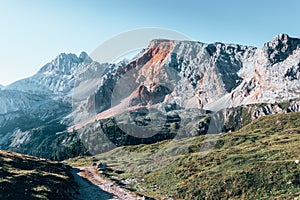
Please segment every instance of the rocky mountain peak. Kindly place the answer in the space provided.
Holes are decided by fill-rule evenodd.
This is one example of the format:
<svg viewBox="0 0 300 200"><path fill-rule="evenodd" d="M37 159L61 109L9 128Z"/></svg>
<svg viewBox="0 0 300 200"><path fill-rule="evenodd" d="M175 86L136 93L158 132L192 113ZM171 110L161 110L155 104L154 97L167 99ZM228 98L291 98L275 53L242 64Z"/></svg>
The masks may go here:
<svg viewBox="0 0 300 200"><path fill-rule="evenodd" d="M291 39L288 34L282 33L284 34L280 34L277 36L275 37L279 40L286 41L289 39Z"/></svg>
<svg viewBox="0 0 300 200"><path fill-rule="evenodd" d="M290 55L291 55L293 51L299 48L300 48L300 39L298 38L291 38L289 35L285 34L281 34L277 36L274 39L269 42L265 43L263 49L265 52L266 56L267 56L269 61L273 64L275 64L284 60Z"/></svg>
<svg viewBox="0 0 300 200"><path fill-rule="evenodd" d="M83 52L80 53L79 58L82 62L89 63L91 63L93 60L89 57L87 53L83 51Z"/></svg>
<svg viewBox="0 0 300 200"><path fill-rule="evenodd" d="M67 94L71 91L73 86L74 86L76 74L80 72L83 66L89 65L93 62L91 58L83 51L79 56L79 57L75 54L68 53L70 54L63 53L59 54L56 58L42 67L36 74L31 77L18 81L8 86L6 89L17 90L27 92L34 92L38 94Z"/></svg>
<svg viewBox="0 0 300 200"><path fill-rule="evenodd" d="M150 45L129 62L121 62L117 64L102 64L92 61L88 54L83 52L78 56L74 54L61 54L42 68L38 73L31 77L17 82L0 90L0 130L3 135L1 140L16 147L15 142L21 134L29 135L27 131L50 122L58 122L70 125L69 130L82 129L87 130L91 127L103 125L98 120L127 115L127 111L134 120L146 115L148 110L155 109L167 114L173 120L184 119L199 119L199 109L207 113L231 109L252 104L262 103L270 105L256 111L246 111L256 118L266 114L281 112L299 111L299 102L291 104L291 100L300 98L300 39L290 37L286 34L281 34L260 48L240 45L219 43L207 44L199 42L191 41L153 40ZM120 137L114 130L105 128L109 132L120 138L120 142L114 144L123 145L124 136ZM245 119L244 114L233 114L236 120ZM28 144L32 148L31 141L41 141L31 137ZM53 139L47 133L47 141ZM281 103L289 101L289 106ZM273 106L277 101L281 106ZM17 118L20 125L16 125ZM147 120L140 121L146 124ZM29 134L33 137L38 134ZM58 135L59 139L64 136ZM226 117L232 114L228 113Z"/></svg>
<svg viewBox="0 0 300 200"><path fill-rule="evenodd" d="M38 73L45 74L61 74L70 75L75 69L76 71L77 66L83 62L83 60L78 57L74 54L70 54L62 53L59 55L53 60L49 63L42 67Z"/></svg>
<svg viewBox="0 0 300 200"><path fill-rule="evenodd" d="M162 39L153 39L150 43L148 47L150 48L153 47L158 46L164 43L167 43L174 42L174 40Z"/></svg>
<svg viewBox="0 0 300 200"><path fill-rule="evenodd" d="M79 62L80 61L79 57L75 54L71 53L62 53L58 55L52 62L60 62L64 60L70 60Z"/></svg>

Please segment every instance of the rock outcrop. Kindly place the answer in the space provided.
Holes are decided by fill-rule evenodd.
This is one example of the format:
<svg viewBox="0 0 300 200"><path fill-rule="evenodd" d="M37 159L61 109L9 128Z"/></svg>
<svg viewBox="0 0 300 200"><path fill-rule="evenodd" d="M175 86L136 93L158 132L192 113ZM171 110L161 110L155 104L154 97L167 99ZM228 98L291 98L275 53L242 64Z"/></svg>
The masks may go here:
<svg viewBox="0 0 300 200"><path fill-rule="evenodd" d="M300 39L281 34L265 44L262 48L233 44L218 43L208 44L192 41L154 40L132 60L113 64L95 62L85 52L78 56L71 54L62 54L42 68L38 73L31 77L12 84L0 90L0 133L2 137L0 144L1 148L23 149L25 153L31 152L30 145L42 151L38 141L42 141L48 144L50 138L65 148L79 138L83 141L88 141L87 146L96 152L101 148L107 150L115 146L133 144L150 143L178 136L182 137L236 130L255 119L265 115L278 113L299 112L300 84ZM138 130L135 135L131 135L125 131L134 129ZM145 131L147 127L154 127L149 132ZM57 129L53 129L54 124L61 127ZM155 135L146 137L152 131ZM100 137L102 143L96 144Z"/></svg>

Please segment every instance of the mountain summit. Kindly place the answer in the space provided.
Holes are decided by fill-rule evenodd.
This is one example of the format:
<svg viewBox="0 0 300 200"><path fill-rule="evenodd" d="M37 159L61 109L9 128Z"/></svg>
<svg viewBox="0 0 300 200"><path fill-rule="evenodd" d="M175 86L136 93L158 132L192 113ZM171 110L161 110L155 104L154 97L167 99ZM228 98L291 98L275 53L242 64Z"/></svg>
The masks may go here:
<svg viewBox="0 0 300 200"><path fill-rule="evenodd" d="M142 96L136 96L138 89L144 86L146 92L151 90L152 85L164 85L171 91L163 95L162 100L157 103L164 107L168 105L175 105L182 108L202 108L209 110L217 111L221 109L256 103L271 103L283 101L296 98L299 98L300 86L299 80L300 52L299 39L289 37L288 35L283 34L276 37L261 48L239 45L218 43L210 44L206 44L198 42L188 41L153 40L149 46L138 58L122 68L116 73L108 71L106 76L99 78L102 84L90 100L95 104L94 106L98 108L97 112L105 111L109 107L112 100L106 100L116 93L122 95L117 98L124 98L132 94L134 99L142 99ZM112 88L107 91L106 89L109 84ZM122 81L127 80L127 85ZM129 85L133 87L129 90ZM121 91L125 91L123 96ZM101 100L106 98L105 102Z"/></svg>
<svg viewBox="0 0 300 200"><path fill-rule="evenodd" d="M91 58L83 51L78 58L75 54L67 54L63 53L59 55L53 60L41 68L36 74L31 77L18 81L6 87L9 90L16 90L25 92L29 92L37 94L49 94L47 95L56 94L63 94L65 95L71 91L74 86L75 77L80 71L85 66L93 62Z"/></svg>
<svg viewBox="0 0 300 200"><path fill-rule="evenodd" d="M296 49L299 49L300 45L300 39L298 38L292 38L290 37L286 34L281 34L277 36L270 42L264 44L263 50L265 51L266 55L271 63L273 64L284 61L287 57L291 55Z"/></svg>
<svg viewBox="0 0 300 200"><path fill-rule="evenodd" d="M61 144L62 149L69 145L77 144L77 139L81 137L80 133L89 133L92 126L92 133L105 133L114 141L114 145L136 144L144 142L151 143L157 141L174 137L170 127L178 129L180 123L187 122L189 127L197 126L195 134L202 134L207 130L204 121L210 119L210 113L221 112L225 121L230 119L238 123L246 119L239 119L239 107L244 106L249 108L249 121L264 115L274 113L300 111L300 104L298 100L300 96L300 39L290 37L286 34L280 34L261 48L234 44L217 43L209 44L193 41L154 40L130 62L123 62L116 64L99 63L94 61L83 51L78 57L74 54L61 54L44 66L33 76L16 82L0 90L0 133L3 137L0 141L0 147L37 155L46 155L37 141L42 141L46 144L52 143L48 150L53 153L55 144ZM130 136L115 123L104 123L103 120L118 119L123 123L135 123L144 128L155 121L156 128L161 130L159 134L147 139L140 139L138 135L134 137ZM155 116L153 120L147 118L147 114ZM252 106L253 104L260 105L266 104L266 107ZM208 116L200 120L199 116ZM158 125L166 121L167 125ZM96 138L105 138L102 134ZM157 112L149 114L152 109ZM76 133L80 134L75 136L69 133ZM186 123L181 126L187 127ZM281 107L276 104L281 103ZM109 149L108 145L104 148Z"/></svg>

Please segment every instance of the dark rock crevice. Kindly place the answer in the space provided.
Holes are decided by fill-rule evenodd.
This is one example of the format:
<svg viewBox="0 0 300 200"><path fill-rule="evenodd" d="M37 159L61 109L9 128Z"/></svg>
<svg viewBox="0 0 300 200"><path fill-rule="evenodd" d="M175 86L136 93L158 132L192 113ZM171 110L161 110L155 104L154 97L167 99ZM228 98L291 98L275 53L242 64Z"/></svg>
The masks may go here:
<svg viewBox="0 0 300 200"><path fill-rule="evenodd" d="M290 37L286 34L280 34L271 41L265 44L264 45L263 49L268 59L273 65L275 64L283 61L291 55L293 51L300 47L300 39L296 38L292 38Z"/></svg>

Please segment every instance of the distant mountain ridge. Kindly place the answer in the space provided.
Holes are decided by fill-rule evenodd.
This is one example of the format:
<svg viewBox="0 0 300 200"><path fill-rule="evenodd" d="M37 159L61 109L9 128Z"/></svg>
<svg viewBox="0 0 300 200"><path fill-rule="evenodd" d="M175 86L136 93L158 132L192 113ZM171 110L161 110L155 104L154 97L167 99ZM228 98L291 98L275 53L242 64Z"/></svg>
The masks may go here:
<svg viewBox="0 0 300 200"><path fill-rule="evenodd" d="M61 54L43 67L33 76L16 82L0 90L0 133L3 138L0 142L0 148L8 150L15 139L21 135L30 132L31 137L18 143L18 148L14 146L15 150L29 149L29 145L33 138L32 133L42 127L62 126L58 129L47 129L52 139L63 142L65 146L75 141L75 137L69 138L70 132L88 128L90 123L96 129L104 128L95 122L103 120L112 119L123 115L135 113L135 120L141 117L151 109L155 109L167 116L168 120L172 119L170 123L183 123L184 119L196 115L193 119L195 124L199 123L197 112L187 114L193 110L204 110L208 113L221 111L226 116L242 117L238 115L231 115L225 110L256 104L264 103L271 105L291 101L287 108L258 113L255 118L268 114L279 112L288 112L289 107L293 105L292 111L299 111L300 87L300 38L290 38L287 34L280 34L261 48L234 44L226 44L220 43L206 44L199 42L191 41L153 40L136 58L129 62L121 62L117 64L101 63L94 61L84 52L77 56L73 54ZM47 143L50 139L44 134L37 134L37 137ZM38 123L32 123L30 127L23 121L27 118ZM147 124L147 117L137 123ZM128 144L123 137L118 144ZM168 138L169 136L155 138L159 140ZM206 128L197 131L197 135Z"/></svg>
<svg viewBox="0 0 300 200"><path fill-rule="evenodd" d="M6 90L16 90L26 92L46 94L66 94L70 92L74 86L75 75L79 72L80 68L83 64L89 64L93 62L85 52L82 52L78 58L75 54L68 54L62 53L49 63L44 66L33 76L29 78L23 79L7 86Z"/></svg>

